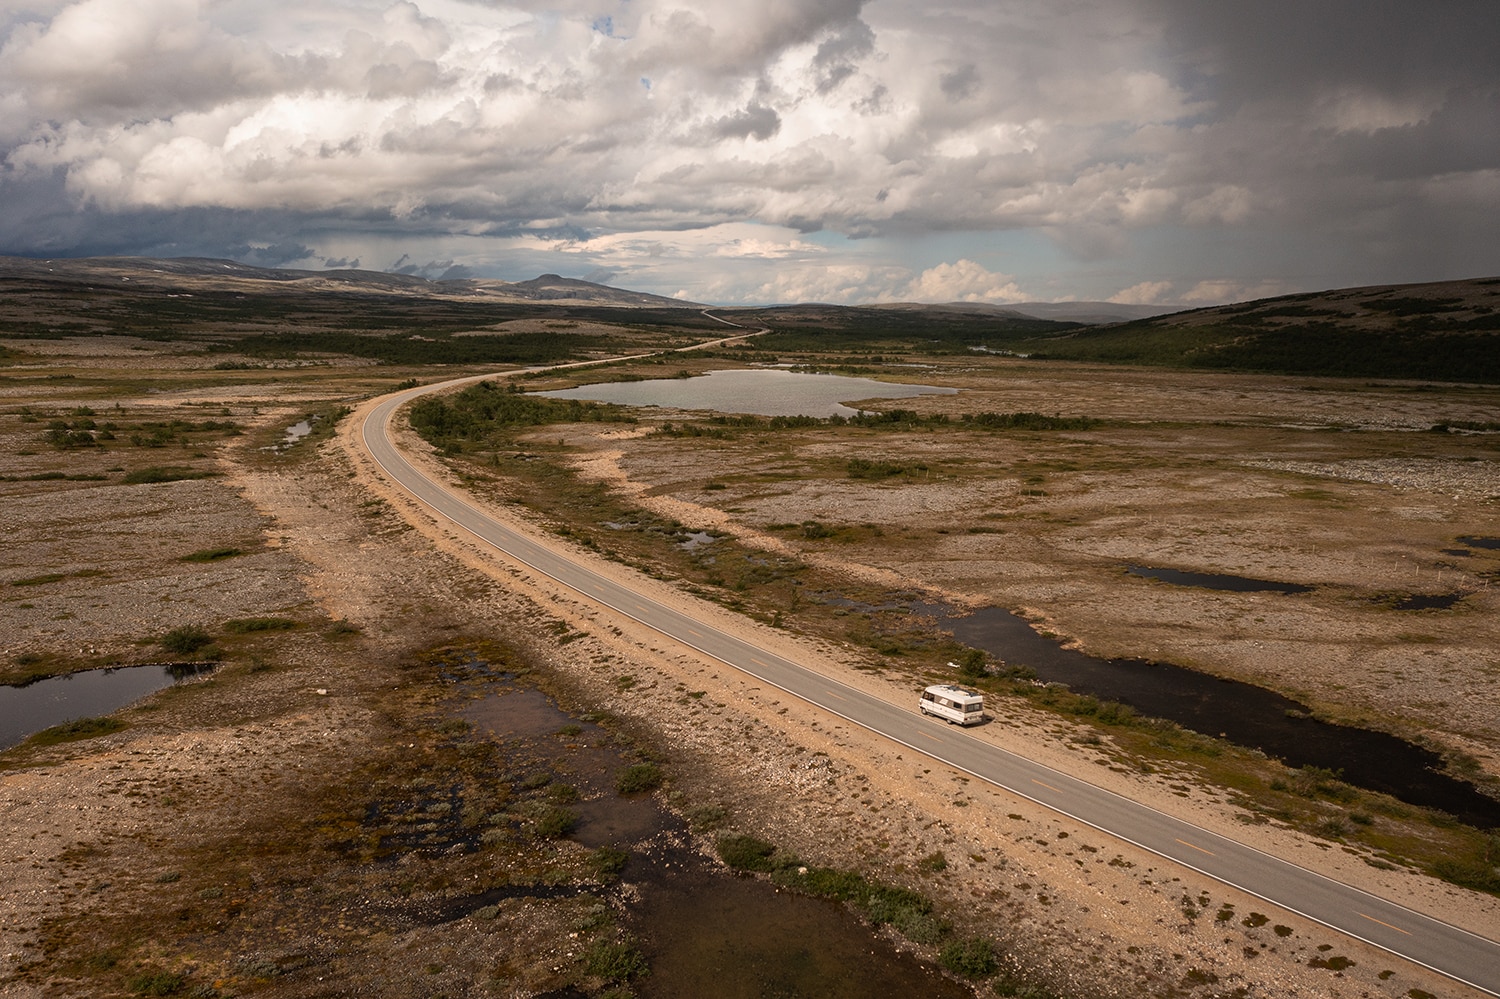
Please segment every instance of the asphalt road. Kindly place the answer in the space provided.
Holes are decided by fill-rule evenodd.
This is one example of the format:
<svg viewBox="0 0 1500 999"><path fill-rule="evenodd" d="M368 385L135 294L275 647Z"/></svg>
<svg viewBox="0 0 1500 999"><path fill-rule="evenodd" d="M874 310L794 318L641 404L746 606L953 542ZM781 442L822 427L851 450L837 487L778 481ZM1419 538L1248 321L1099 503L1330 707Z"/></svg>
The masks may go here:
<svg viewBox="0 0 1500 999"><path fill-rule="evenodd" d="M379 403L359 430L364 445L391 480L440 517L483 542L567 586L591 600L732 667L898 743L1085 824L1492 995L1500 996L1500 944L1300 867L1019 756L918 712L916 690L909 706L896 706L716 629L704 620L660 603L590 569L585 558L569 558L492 519L474 503L425 476L396 449L387 430L399 406L420 395L478 379L471 378L399 392Z"/></svg>

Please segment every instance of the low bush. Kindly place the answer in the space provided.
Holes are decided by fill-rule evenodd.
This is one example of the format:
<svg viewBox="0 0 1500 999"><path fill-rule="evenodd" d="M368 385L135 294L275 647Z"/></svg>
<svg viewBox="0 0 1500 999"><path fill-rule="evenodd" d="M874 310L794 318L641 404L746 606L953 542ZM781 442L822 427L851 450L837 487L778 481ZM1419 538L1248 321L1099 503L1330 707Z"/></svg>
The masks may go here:
<svg viewBox="0 0 1500 999"><path fill-rule="evenodd" d="M746 871L768 872L773 869L771 859L777 848L773 844L748 835L722 836L716 842L717 850L722 860L732 869Z"/></svg>
<svg viewBox="0 0 1500 999"><path fill-rule="evenodd" d="M596 848L590 856L590 861L595 870L600 877L611 877L620 873L628 862L629 858L629 852L610 846Z"/></svg>
<svg viewBox="0 0 1500 999"><path fill-rule="evenodd" d="M953 941L942 948L939 954L939 963L948 970L963 977L974 979L982 978L994 973L998 967L998 961L991 943L984 938L965 938Z"/></svg>
<svg viewBox="0 0 1500 999"><path fill-rule="evenodd" d="M628 766L618 774L615 782L617 791L622 794L642 793L654 790L663 784L664 774L658 766L648 761Z"/></svg>
<svg viewBox="0 0 1500 999"><path fill-rule="evenodd" d="M164 635L157 643L168 652L185 655L194 653L214 642L213 636L201 627L194 625L176 627Z"/></svg>
<svg viewBox="0 0 1500 999"><path fill-rule="evenodd" d="M629 939L619 942L597 941L589 946L583 953L583 965L587 973L611 983L648 974L649 968L645 958Z"/></svg>
<svg viewBox="0 0 1500 999"><path fill-rule="evenodd" d="M560 806L550 805L539 810L536 815L534 829L536 836L543 839L557 839L563 837L576 826L580 816L571 810Z"/></svg>

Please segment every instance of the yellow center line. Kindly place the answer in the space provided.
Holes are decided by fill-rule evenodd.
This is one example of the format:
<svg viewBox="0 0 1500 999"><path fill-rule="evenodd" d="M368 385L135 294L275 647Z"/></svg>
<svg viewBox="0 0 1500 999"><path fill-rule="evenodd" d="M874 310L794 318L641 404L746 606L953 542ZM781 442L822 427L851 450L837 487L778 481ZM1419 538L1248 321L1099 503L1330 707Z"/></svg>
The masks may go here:
<svg viewBox="0 0 1500 999"><path fill-rule="evenodd" d="M1408 936L1412 935L1410 932L1371 916L1356 911L1356 914L1368 920L1396 931Z"/></svg>
<svg viewBox="0 0 1500 999"><path fill-rule="evenodd" d="M1197 846L1189 842L1179 839L1174 840L1182 845L1186 846L1199 852L1212 856L1214 855L1212 852Z"/></svg>
<svg viewBox="0 0 1500 999"><path fill-rule="evenodd" d="M936 741L942 741L941 738L929 732L922 731L918 733Z"/></svg>
<svg viewBox="0 0 1500 999"><path fill-rule="evenodd" d="M1041 781L1033 778L1032 782L1039 785L1059 793L1064 793L1061 789Z"/></svg>
<svg viewBox="0 0 1500 999"><path fill-rule="evenodd" d="M845 700L845 698L831 691L825 691L825 694L830 697L840 700Z"/></svg>
<svg viewBox="0 0 1500 999"><path fill-rule="evenodd" d="M759 659L754 657L750 657L750 661L755 664L764 667L768 667L768 664Z"/></svg>

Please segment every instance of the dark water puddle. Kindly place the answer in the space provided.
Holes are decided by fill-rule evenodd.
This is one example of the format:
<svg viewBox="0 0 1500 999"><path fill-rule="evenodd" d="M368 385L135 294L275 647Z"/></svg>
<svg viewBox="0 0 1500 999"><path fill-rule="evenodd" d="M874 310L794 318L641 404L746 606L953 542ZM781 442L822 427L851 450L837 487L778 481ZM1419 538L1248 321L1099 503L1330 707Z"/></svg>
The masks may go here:
<svg viewBox="0 0 1500 999"><path fill-rule="evenodd" d="M1404 611L1438 609L1451 609L1468 594L1460 592L1442 594L1414 594L1397 601L1394 605L1395 609Z"/></svg>
<svg viewBox="0 0 1500 999"><path fill-rule="evenodd" d="M642 948L650 960L651 974L636 986L645 999L711 995L717 999L764 999L770 997L819 997L823 999L864 999L871 996L919 996L943 999L973 996L971 991L947 979L875 935L834 902L777 891L770 883L740 878L709 877L695 872L691 863L676 873L657 877L636 909Z"/></svg>
<svg viewBox="0 0 1500 999"><path fill-rule="evenodd" d="M624 908L624 918L650 962L651 974L633 984L642 997L858 997L892 995L959 999L972 994L925 964L900 953L840 904L779 891L771 883L721 874L691 848L683 823L653 795L620 795L615 789L615 776L637 758L617 745L608 729L564 712L543 692L503 681L493 693L464 705L458 713L479 735L499 741L508 771L524 774L514 803L530 784L538 794L554 780L577 788L581 797L566 806L579 817L568 837L589 848L608 846L629 851L620 883L508 884L426 905L412 914L415 921L431 926L469 916L508 899L594 896ZM434 788L390 809L410 820L415 816L436 845L463 843L456 822L462 803ZM428 845L419 837L410 846L420 849ZM555 996L584 995L565 989Z"/></svg>
<svg viewBox="0 0 1500 999"><path fill-rule="evenodd" d="M486 734L496 739L519 738L532 738L557 734L567 725L576 725L582 731L583 725L561 710L543 692L533 689L520 689L478 699L461 710L458 715ZM600 732L596 725L588 728L594 733Z"/></svg>
<svg viewBox="0 0 1500 999"><path fill-rule="evenodd" d="M1488 550L1500 550L1500 537L1474 536L1461 536L1456 539L1457 542L1472 548Z"/></svg>
<svg viewBox="0 0 1500 999"><path fill-rule="evenodd" d="M1128 565L1127 574L1177 585L1235 592L1276 592L1288 595L1309 592L1314 588L1306 585L1284 583L1226 574L1205 573L1163 568Z"/></svg>
<svg viewBox="0 0 1500 999"><path fill-rule="evenodd" d="M16 745L31 735L50 727L79 719L107 715L149 694L213 668L213 663L155 664L84 671L39 680L19 686L0 686L0 750Z"/></svg>
<svg viewBox="0 0 1500 999"><path fill-rule="evenodd" d="M587 883L574 883L560 884L536 883L507 885L459 897L446 899L415 915L413 920L426 926L436 926L469 916L482 909L514 898L548 899L569 898L585 894L596 895L601 893L601 886Z"/></svg>
<svg viewBox="0 0 1500 999"><path fill-rule="evenodd" d="M1062 647L1034 631L1026 620L1000 608L983 608L960 618L942 606L916 605L918 613L929 614L963 643L986 651L1011 664L1030 666L1042 680L1067 684L1074 692L1126 704L1144 715L1170 720L1189 729L1263 751L1293 767L1314 766L1340 772L1346 782L1418 805L1439 809L1479 828L1500 828L1500 802L1483 794L1472 785L1443 773L1440 755L1386 733L1328 723L1311 717L1308 706L1269 690L1241 682L1223 679L1170 664L1129 659L1104 660Z"/></svg>
<svg viewBox="0 0 1500 999"><path fill-rule="evenodd" d="M659 807L653 798L642 796L594 799L580 802L572 806L580 819L569 836L585 846L593 848L640 841L679 825L673 816Z"/></svg>

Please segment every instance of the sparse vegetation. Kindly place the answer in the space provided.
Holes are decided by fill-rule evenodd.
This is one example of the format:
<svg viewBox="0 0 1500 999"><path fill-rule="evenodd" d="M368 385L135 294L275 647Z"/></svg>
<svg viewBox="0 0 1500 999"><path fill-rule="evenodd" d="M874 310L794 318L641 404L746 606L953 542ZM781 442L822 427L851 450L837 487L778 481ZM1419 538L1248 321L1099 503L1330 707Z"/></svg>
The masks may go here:
<svg viewBox="0 0 1500 999"><path fill-rule="evenodd" d="M660 787L664 779L663 771L655 763L643 762L630 765L622 770L618 775L615 782L617 791L622 794L646 793Z"/></svg>
<svg viewBox="0 0 1500 999"><path fill-rule="evenodd" d="M171 630L158 639L158 645L168 652L181 655L190 655L198 652L215 642L213 636L201 626L193 625L182 625Z"/></svg>
<svg viewBox="0 0 1500 999"><path fill-rule="evenodd" d="M123 478L124 484L155 484L186 480L210 478L217 474L212 471L179 466L151 466L127 472Z"/></svg>
<svg viewBox="0 0 1500 999"><path fill-rule="evenodd" d="M32 735L28 741L32 746L46 746L86 739L109 734L122 730L126 727L124 722L112 717L95 717L78 719L50 727Z"/></svg>

